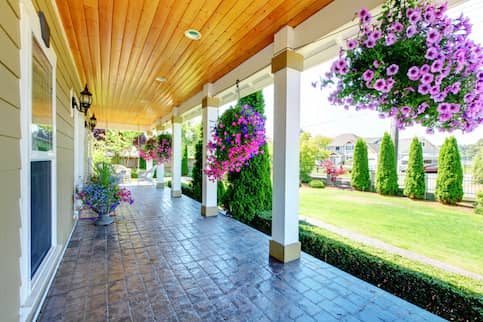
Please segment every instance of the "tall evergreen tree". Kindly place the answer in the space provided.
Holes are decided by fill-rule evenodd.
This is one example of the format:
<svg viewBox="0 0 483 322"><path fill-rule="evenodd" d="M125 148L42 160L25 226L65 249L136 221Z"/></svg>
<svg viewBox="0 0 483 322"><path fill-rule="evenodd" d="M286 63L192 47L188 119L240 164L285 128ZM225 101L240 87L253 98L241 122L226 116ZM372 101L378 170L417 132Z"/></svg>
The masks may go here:
<svg viewBox="0 0 483 322"><path fill-rule="evenodd" d="M354 189L364 191L369 191L371 183L369 171L368 161L368 157L367 144L363 139L359 138L356 142L354 152L353 165L351 175L351 185Z"/></svg>
<svg viewBox="0 0 483 322"><path fill-rule="evenodd" d="M249 165L245 167L239 172L228 173L228 185L223 202L225 206L230 212L232 216L242 221L248 222L252 220L257 212L265 210L270 210L272 206L272 191L270 167L270 158L267 145L266 143L262 148L265 153L257 155L249 160ZM253 107L255 111L264 115L265 104L262 92L258 91L239 100L238 104L243 105L247 104Z"/></svg>
<svg viewBox="0 0 483 322"><path fill-rule="evenodd" d="M412 140L410 148L409 155L405 179L405 183L404 194L408 197L412 199L423 199L425 194L425 178L424 165L422 145L416 137Z"/></svg>
<svg viewBox="0 0 483 322"><path fill-rule="evenodd" d="M181 174L184 176L188 176L189 174L188 157L188 147L189 146L185 145L184 152L182 160L181 169Z"/></svg>
<svg viewBox="0 0 483 322"><path fill-rule="evenodd" d="M200 202L202 198L202 178L203 172L202 168L203 134L203 126L200 129L200 137L199 141L195 144L195 160L192 171L192 179L191 186L194 198Z"/></svg>
<svg viewBox="0 0 483 322"><path fill-rule="evenodd" d="M439 152L438 165L438 171L436 183L436 189L435 193L436 197L441 203L453 205L462 200L463 194L463 174L461 162L456 139L452 136L445 140L445 141Z"/></svg>
<svg viewBox="0 0 483 322"><path fill-rule="evenodd" d="M398 189L397 165L394 144L389 134L386 132L383 137L381 144L379 156L378 167L376 177L376 191L383 195L397 195L399 188Z"/></svg>

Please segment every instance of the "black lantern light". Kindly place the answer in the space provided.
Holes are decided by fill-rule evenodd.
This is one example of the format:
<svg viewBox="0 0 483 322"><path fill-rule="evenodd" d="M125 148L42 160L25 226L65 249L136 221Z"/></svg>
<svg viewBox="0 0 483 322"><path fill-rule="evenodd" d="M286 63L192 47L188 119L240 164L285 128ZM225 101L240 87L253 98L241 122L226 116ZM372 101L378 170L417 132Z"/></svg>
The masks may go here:
<svg viewBox="0 0 483 322"><path fill-rule="evenodd" d="M74 97L72 99L72 108L77 108L78 111L87 115L88 110L92 103L92 93L90 93L86 84L84 89L80 94L79 104L78 105Z"/></svg>
<svg viewBox="0 0 483 322"><path fill-rule="evenodd" d="M93 132L97 124L97 120L95 116L95 114L93 114L86 122L86 126L89 130Z"/></svg>

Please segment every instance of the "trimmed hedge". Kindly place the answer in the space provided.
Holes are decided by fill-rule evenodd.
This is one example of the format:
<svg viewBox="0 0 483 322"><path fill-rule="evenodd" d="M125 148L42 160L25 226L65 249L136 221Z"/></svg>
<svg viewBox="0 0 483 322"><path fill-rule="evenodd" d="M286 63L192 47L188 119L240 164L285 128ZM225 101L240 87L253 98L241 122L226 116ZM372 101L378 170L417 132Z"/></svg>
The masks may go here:
<svg viewBox="0 0 483 322"><path fill-rule="evenodd" d="M321 180L312 180L308 183L309 187L318 189L325 188L325 183Z"/></svg>
<svg viewBox="0 0 483 322"><path fill-rule="evenodd" d="M475 213L478 214L483 215L483 191L479 191L477 194L477 196L475 204Z"/></svg>
<svg viewBox="0 0 483 322"><path fill-rule="evenodd" d="M375 255L383 251L374 251L369 247L346 239L317 227L306 224L300 224L300 239L303 251L349 273L431 312L449 320L462 321L483 321L483 297L479 294L459 287L449 282L444 281L429 275L397 264L388 259ZM263 212L256 215L253 221L248 224L254 228L267 234L271 234L271 216L269 212ZM410 265L417 267L422 265L405 259ZM390 254L385 257L398 257Z"/></svg>

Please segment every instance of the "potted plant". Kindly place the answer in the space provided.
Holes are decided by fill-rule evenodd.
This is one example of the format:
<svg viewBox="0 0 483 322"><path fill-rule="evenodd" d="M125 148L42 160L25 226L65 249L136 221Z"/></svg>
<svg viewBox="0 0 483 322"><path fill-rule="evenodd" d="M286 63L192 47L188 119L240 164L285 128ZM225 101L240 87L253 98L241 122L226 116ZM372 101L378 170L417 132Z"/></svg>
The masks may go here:
<svg viewBox="0 0 483 322"><path fill-rule="evenodd" d="M172 138L170 134L164 133L148 139L145 143L141 145L139 149L140 157L146 160L152 160L158 164L164 163L168 163L171 159L172 150L171 145Z"/></svg>
<svg viewBox="0 0 483 322"><path fill-rule="evenodd" d="M334 104L343 106L347 109L354 105L358 109L369 109L378 111L382 118L388 117L395 118L399 130L417 123L427 128L427 133L433 133L435 128L441 131L451 131L457 128L467 133L473 130L483 122L483 49L469 38L471 27L468 19L462 16L454 20L446 15L447 4L434 5L428 1L404 0L389 0L384 3L381 16L375 21L365 7L358 12L359 30L356 38L347 40L346 48L341 48L339 57L333 64L331 70L321 81L321 86L334 85L328 100Z"/></svg>
<svg viewBox="0 0 483 322"><path fill-rule="evenodd" d="M82 200L83 204L99 216L97 217L95 223L97 225L110 225L113 221L109 214L115 210L122 202L131 204L134 202L131 193L128 189L119 187L112 167L109 163L101 162L96 165L96 173L88 179L83 188L77 194L78 199Z"/></svg>

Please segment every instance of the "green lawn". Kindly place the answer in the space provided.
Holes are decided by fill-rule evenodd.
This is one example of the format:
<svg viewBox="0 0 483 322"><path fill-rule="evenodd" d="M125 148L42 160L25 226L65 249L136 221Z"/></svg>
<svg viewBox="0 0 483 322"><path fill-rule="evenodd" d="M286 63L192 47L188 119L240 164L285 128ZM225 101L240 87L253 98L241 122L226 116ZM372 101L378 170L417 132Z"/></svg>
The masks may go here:
<svg viewBox="0 0 483 322"><path fill-rule="evenodd" d="M416 201L399 197L386 197L373 193L362 192L334 189L319 189L301 188L300 193L300 215L319 219L329 224L384 241L398 247L412 251L483 275L483 216L474 214L471 209L446 206L434 202Z"/></svg>

